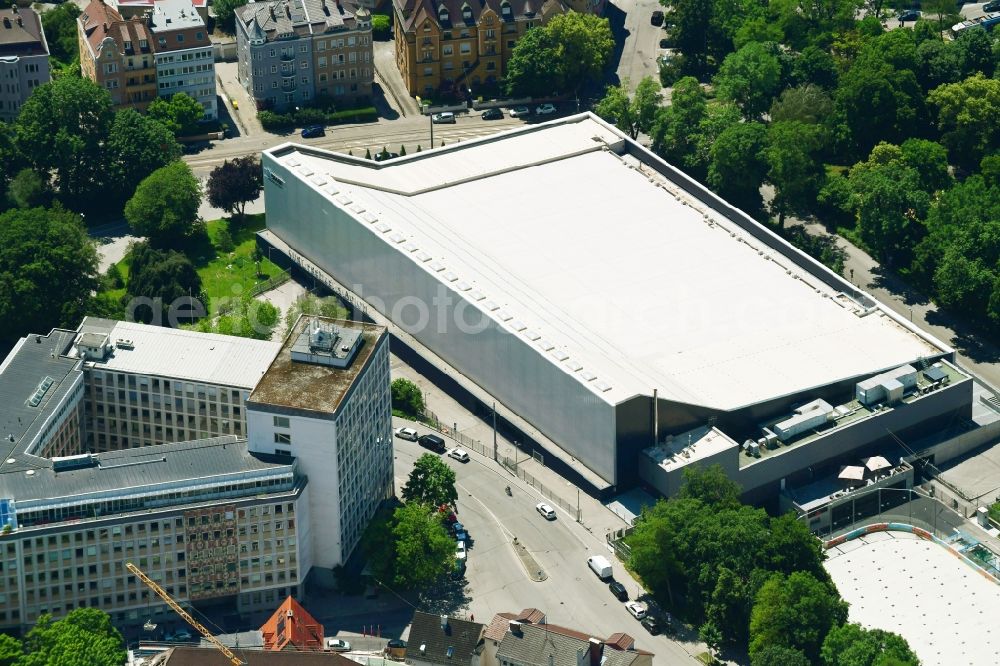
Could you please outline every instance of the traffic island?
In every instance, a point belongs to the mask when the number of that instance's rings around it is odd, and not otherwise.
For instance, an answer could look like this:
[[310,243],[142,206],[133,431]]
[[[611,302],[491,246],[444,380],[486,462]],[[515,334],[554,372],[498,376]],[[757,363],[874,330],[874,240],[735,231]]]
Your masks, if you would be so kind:
[[532,581],[537,582],[541,582],[547,580],[547,575],[528,551],[518,540],[516,536],[513,538],[512,545],[521,562]]

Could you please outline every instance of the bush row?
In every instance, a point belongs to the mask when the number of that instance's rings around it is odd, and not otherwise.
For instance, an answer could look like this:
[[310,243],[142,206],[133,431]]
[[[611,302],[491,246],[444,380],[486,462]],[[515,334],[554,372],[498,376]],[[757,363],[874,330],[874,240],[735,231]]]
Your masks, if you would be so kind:
[[286,113],[279,113],[265,110],[258,113],[258,117],[264,129],[270,131],[285,131],[300,127],[304,127],[312,125],[332,125],[357,122],[369,122],[377,120],[378,114],[373,106],[329,112],[316,108],[304,108],[294,112]]

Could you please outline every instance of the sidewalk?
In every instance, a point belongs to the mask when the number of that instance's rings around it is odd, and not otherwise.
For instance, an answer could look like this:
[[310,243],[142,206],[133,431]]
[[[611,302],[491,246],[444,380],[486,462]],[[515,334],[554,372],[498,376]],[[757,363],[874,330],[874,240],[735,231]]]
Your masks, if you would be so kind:
[[383,87],[387,100],[403,117],[421,115],[415,100],[409,94],[395,61],[395,43],[391,40],[387,41],[375,40],[373,44],[373,51],[375,75],[376,82]]

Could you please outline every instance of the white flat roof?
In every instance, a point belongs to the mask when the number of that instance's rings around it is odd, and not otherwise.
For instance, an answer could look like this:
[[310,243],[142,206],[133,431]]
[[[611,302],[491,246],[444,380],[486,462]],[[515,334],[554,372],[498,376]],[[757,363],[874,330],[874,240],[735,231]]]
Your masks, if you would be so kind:
[[263,375],[281,347],[281,343],[128,322],[118,321],[109,334],[109,343],[113,345],[120,339],[131,340],[134,349],[116,348],[104,362],[87,362],[92,368],[180,379],[188,381],[252,389]]
[[957,558],[944,547],[904,532],[879,532],[854,539],[828,551],[829,558],[824,564],[845,601],[849,603],[849,620],[870,628],[879,628],[903,635],[924,666],[981,665],[995,664],[1000,650],[1000,639],[994,630],[995,619],[1000,613],[1000,587]]
[[657,388],[662,398],[729,410],[896,366],[943,351],[880,310],[869,312],[774,250],[782,241],[761,242],[730,220],[622,150],[624,136],[592,115],[585,114],[381,163],[287,144],[266,152],[349,214],[383,233],[383,240],[511,331],[538,346],[540,356],[576,375],[602,399],[613,404]]
[[693,430],[670,437],[664,443],[643,450],[643,453],[655,463],[668,472],[694,463],[732,448],[738,447],[737,442],[715,427],[702,426]]

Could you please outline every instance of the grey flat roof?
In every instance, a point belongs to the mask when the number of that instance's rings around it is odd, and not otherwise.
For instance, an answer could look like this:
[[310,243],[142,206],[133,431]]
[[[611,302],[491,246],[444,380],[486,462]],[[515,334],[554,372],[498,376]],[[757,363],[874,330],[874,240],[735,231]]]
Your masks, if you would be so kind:
[[367,364],[380,338],[386,334],[386,329],[380,326],[351,321],[319,318],[323,322],[332,323],[345,332],[350,330],[359,331],[362,337],[361,346],[350,365],[344,369],[292,360],[290,352],[313,317],[301,316],[293,327],[277,355],[250,395],[247,404],[258,403],[290,409],[331,414],[335,412],[360,372]]

